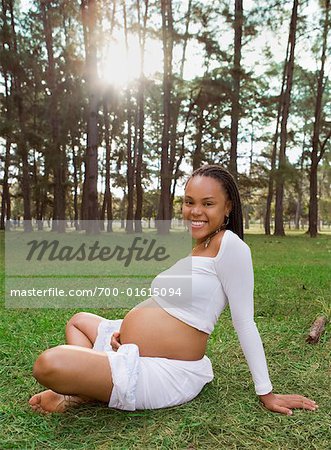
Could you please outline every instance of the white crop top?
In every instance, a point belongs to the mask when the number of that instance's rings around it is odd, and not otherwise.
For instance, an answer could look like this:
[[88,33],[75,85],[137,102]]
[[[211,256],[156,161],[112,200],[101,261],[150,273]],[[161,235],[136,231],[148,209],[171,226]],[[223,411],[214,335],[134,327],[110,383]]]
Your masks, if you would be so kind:
[[263,345],[254,318],[254,278],[250,248],[232,231],[226,230],[223,236],[219,251],[215,257],[189,256],[178,261],[171,267],[157,276],[153,281],[151,287],[152,291],[172,292],[182,286],[182,295],[153,295],[154,300],[171,315],[201,331],[211,334],[220,315],[228,303],[229,305],[233,324],[237,334],[254,382],[256,394],[263,395],[272,391],[272,387],[269,377]]

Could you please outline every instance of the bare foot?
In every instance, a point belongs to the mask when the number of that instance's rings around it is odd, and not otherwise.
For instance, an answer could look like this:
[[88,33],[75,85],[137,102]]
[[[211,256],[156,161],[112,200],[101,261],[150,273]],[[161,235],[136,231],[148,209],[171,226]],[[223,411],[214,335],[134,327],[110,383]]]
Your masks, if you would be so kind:
[[37,412],[45,414],[48,414],[53,412],[62,413],[71,407],[87,402],[89,400],[76,396],[59,394],[51,390],[47,390],[40,393],[34,395],[30,398],[29,403],[32,409]]

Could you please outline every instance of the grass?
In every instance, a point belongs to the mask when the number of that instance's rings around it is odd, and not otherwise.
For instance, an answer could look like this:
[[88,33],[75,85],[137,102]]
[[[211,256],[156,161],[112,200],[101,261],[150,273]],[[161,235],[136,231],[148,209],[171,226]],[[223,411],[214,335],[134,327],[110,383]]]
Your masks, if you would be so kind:
[[[227,449],[312,449],[321,450],[330,448],[329,426],[330,422],[329,398],[330,392],[330,374],[328,366],[330,353],[330,326],[326,329],[319,344],[311,346],[304,341],[312,322],[318,314],[330,314],[330,279],[331,235],[322,235],[314,239],[295,233],[285,238],[267,237],[257,234],[248,235],[246,239],[252,250],[255,273],[255,317],[265,348],[271,380],[276,393],[300,393],[317,401],[320,410],[314,412],[295,410],[292,417],[271,413],[262,407],[255,393],[250,374],[232,326],[228,309],[221,317],[209,341],[208,354],[213,363],[215,378],[196,399],[186,405],[162,410],[137,411],[132,413],[110,410],[100,405],[84,406],[61,415],[39,416],[28,410],[27,399],[41,388],[32,377],[31,370],[34,360],[43,349],[64,342],[64,325],[75,310],[10,310],[5,308],[2,299],[0,317],[0,449],[99,449]],[[109,318],[121,318],[126,310],[90,310]],[[2,282],[4,277],[2,264]]]

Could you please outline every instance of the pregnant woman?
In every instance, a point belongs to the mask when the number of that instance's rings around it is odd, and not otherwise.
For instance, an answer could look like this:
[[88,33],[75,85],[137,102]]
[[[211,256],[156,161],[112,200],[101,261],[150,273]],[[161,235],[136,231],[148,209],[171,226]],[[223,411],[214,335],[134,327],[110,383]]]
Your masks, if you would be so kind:
[[[261,339],[254,320],[253,293],[253,272],[250,250],[243,240],[242,213],[239,192],[232,176],[220,166],[206,165],[193,172],[186,185],[183,206],[183,216],[189,227],[195,242],[190,258],[192,275],[192,298],[175,302],[174,297],[154,296],[136,306],[121,320],[108,320],[90,313],[78,313],[69,320],[66,329],[66,344],[45,350],[35,362],[33,370],[34,377],[49,390],[34,395],[29,401],[33,410],[44,413],[65,411],[68,407],[91,401],[102,401],[110,407],[125,410],[164,408],[185,403],[196,397],[205,385],[213,379],[212,365],[205,353],[208,339],[222,311],[229,304],[233,324],[252,376],[256,393],[266,408],[272,411],[290,415],[293,407],[314,410],[318,407],[314,401],[301,395],[283,395],[273,393]],[[162,287],[163,275],[177,274],[180,261],[153,279],[152,287]]]

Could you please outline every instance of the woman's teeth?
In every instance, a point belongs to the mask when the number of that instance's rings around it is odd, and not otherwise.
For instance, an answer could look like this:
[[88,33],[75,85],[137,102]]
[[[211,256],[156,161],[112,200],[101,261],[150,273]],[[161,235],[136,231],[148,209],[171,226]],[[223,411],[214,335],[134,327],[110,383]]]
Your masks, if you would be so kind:
[[191,221],[191,222],[192,227],[201,228],[199,227],[205,226],[203,225],[207,222],[201,221]]

